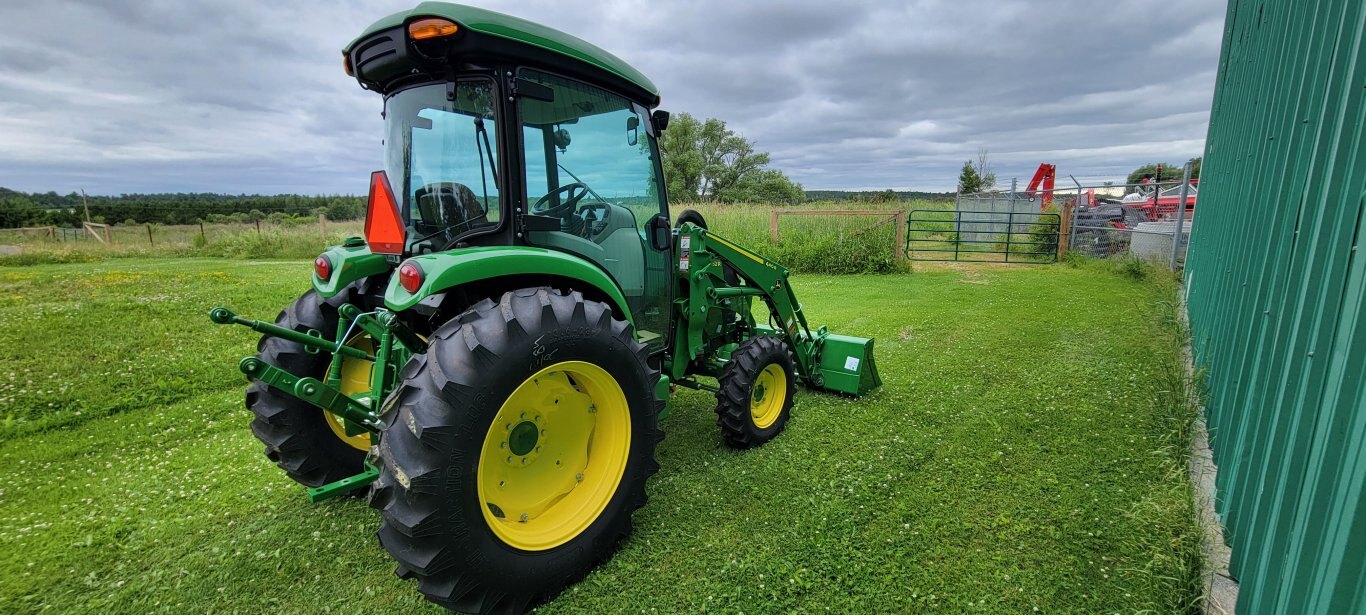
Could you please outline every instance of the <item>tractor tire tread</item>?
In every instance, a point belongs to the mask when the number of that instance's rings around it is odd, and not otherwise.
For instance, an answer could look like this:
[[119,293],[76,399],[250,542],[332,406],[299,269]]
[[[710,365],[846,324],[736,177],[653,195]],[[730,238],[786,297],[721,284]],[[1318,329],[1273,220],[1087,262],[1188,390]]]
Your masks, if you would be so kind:
[[[746,339],[735,349],[718,379],[719,390],[715,393],[717,421],[723,441],[732,448],[745,449],[756,447],[774,438],[784,429],[792,411],[795,389],[795,359],[786,343],[777,337],[761,335]],[[754,424],[751,415],[751,394],[756,378],[763,369],[776,361],[782,366],[787,376],[786,398],[783,410],[773,424],[766,428],[760,428]]]
[[[583,298],[582,294],[539,287],[507,292],[497,301],[484,299],[436,330],[426,356],[405,366],[403,382],[389,399],[381,419],[387,427],[380,445],[381,472],[371,489],[370,505],[383,513],[378,540],[396,561],[395,575],[418,581],[418,589],[428,600],[457,611],[487,613],[520,613],[552,596],[610,556],[621,539],[630,534],[632,513],[646,503],[645,481],[658,470],[653,446],[664,437],[656,421],[666,402],[653,393],[661,373],[649,366],[647,346],[636,341],[631,324],[615,318],[607,305]],[[496,540],[484,525],[483,515],[468,519],[454,490],[474,488],[478,451],[461,450],[455,443],[459,437],[482,443],[483,433],[473,434],[468,415],[481,380],[510,366],[503,357],[525,351],[535,342],[531,336],[564,328],[596,330],[612,337],[612,344],[634,353],[650,386],[645,451],[637,480],[622,479],[625,503],[615,518],[600,517],[588,531],[606,521],[611,526],[573,552],[587,552],[587,561],[565,566],[562,559],[542,568],[543,577],[510,581],[511,567],[484,559],[488,554],[469,547]],[[494,553],[517,553],[520,559],[526,554],[500,544]],[[453,464],[463,468],[459,475],[449,470]]]

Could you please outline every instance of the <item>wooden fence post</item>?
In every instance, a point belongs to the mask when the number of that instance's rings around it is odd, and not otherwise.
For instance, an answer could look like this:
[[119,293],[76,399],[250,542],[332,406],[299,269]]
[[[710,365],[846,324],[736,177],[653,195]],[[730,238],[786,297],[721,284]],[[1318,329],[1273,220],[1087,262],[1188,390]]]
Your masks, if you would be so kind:
[[775,244],[779,242],[779,211],[775,209],[770,211],[770,235],[771,239]]
[[906,256],[907,222],[907,211],[901,210],[896,213],[895,259],[894,260],[899,263],[905,260]]
[[325,213],[319,214],[320,232],[321,237],[325,240],[327,237],[327,221]]
[[1057,260],[1061,261],[1065,256],[1069,248],[1071,228],[1073,223],[1073,216],[1078,204],[1075,201],[1071,207],[1062,207],[1059,213],[1060,217],[1060,221],[1057,231],[1058,235],[1057,248]]
[[149,245],[154,245],[152,228],[149,222],[146,226],[149,241]]

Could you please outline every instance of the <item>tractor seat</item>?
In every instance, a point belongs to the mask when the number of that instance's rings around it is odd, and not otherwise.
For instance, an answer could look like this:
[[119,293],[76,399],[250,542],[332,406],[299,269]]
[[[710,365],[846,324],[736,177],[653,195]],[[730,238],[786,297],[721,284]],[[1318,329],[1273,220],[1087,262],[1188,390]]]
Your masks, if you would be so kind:
[[414,193],[418,219],[412,220],[419,233],[431,233],[446,229],[461,231],[489,223],[484,205],[468,186],[455,182],[438,182],[424,185]]

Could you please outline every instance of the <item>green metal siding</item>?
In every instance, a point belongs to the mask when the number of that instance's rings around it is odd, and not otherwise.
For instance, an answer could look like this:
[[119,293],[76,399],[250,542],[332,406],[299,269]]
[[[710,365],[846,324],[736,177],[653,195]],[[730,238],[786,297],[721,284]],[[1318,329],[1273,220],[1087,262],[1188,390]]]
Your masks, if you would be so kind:
[[1366,265],[1358,248],[1366,228],[1366,155],[1363,151],[1363,100],[1366,96],[1366,4],[1359,0],[1232,0],[1229,5],[1198,206],[1187,264],[1187,298],[1196,363],[1208,372],[1207,415],[1218,473],[1218,507],[1233,554],[1229,572],[1240,582],[1240,613],[1366,613],[1366,339]]

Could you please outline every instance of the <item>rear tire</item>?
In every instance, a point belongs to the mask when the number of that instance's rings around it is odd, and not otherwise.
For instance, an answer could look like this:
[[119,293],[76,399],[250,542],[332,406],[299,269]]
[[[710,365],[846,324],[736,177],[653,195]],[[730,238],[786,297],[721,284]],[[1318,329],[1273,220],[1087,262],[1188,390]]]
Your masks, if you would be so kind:
[[752,448],[773,439],[783,430],[790,416],[795,394],[795,362],[785,342],[775,337],[761,335],[744,340],[731,356],[718,380],[717,405],[715,409],[722,437],[726,444],[737,449]]
[[700,212],[692,209],[684,209],[675,220],[675,228],[679,228],[685,223],[690,222],[703,229],[707,229],[708,227],[704,217]]
[[[298,398],[273,388],[256,380],[246,390],[246,407],[254,413],[251,430],[265,446],[265,454],[293,480],[308,487],[316,487],[360,473],[363,469],[365,453],[347,444],[337,437],[322,410]],[[326,300],[311,289],[278,315],[276,325],[300,332],[317,330],[327,339],[335,339],[338,316],[337,309],[351,293],[349,288]],[[263,336],[258,344],[258,358],[295,375],[323,379],[330,364],[331,355],[325,352],[308,353],[302,345],[279,338]]]
[[397,576],[416,579],[425,598],[458,611],[519,613],[552,596],[609,557],[631,529],[631,514],[646,502],[645,480],[659,469],[653,454],[662,435],[656,422],[665,402],[655,394],[660,372],[648,366],[646,346],[635,341],[631,324],[615,318],[607,305],[543,287],[504,293],[497,304],[486,299],[434,332],[427,353],[415,356],[403,369],[400,386],[385,404],[380,476],[372,487],[371,506],[384,511],[378,540],[397,562]]

